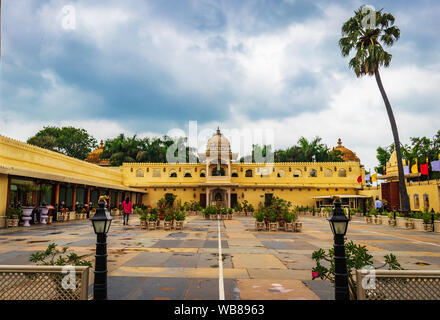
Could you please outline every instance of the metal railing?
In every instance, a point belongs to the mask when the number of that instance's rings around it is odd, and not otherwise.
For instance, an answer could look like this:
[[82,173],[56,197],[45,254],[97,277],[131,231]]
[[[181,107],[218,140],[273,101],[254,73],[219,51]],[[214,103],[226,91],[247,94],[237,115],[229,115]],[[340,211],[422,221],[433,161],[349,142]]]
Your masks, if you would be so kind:
[[0,266],[0,300],[88,300],[88,295],[89,266],[31,266],[12,265],[8,266]]
[[357,282],[357,300],[440,300],[440,270],[357,270],[356,274]]

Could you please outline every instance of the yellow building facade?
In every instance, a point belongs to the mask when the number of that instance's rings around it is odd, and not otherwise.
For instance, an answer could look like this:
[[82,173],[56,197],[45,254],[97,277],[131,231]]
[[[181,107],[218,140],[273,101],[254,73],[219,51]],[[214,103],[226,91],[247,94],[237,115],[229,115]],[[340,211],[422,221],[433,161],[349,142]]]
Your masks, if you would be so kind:
[[[20,194],[17,190],[17,186],[23,183],[48,184],[52,187],[50,194],[46,198],[46,203],[55,205],[65,201],[67,206],[74,211],[76,203],[96,203],[99,196],[105,194],[109,196],[111,207],[117,207],[127,195],[135,203],[155,206],[158,200],[168,193],[175,195],[181,204],[192,201],[198,201],[203,206],[218,202],[231,207],[246,200],[256,208],[260,203],[264,204],[274,197],[279,197],[291,201],[293,205],[317,207],[330,204],[333,196],[342,197],[343,205],[353,208],[365,208],[365,200],[369,198],[383,197],[381,186],[377,187],[365,187],[365,171],[356,155],[352,151],[342,146],[340,139],[335,149],[343,151],[346,161],[342,162],[245,163],[237,162],[237,155],[232,153],[229,142],[218,129],[208,141],[205,153],[199,155],[200,163],[125,163],[119,167],[104,166],[72,158],[9,138],[0,135],[0,227],[4,227],[7,208],[20,202]],[[440,189],[438,181],[407,184],[412,210],[422,210],[426,207],[440,212]],[[388,178],[393,179],[395,162],[392,158],[387,166]],[[41,201],[36,190],[32,196],[32,203],[37,206]],[[93,154],[102,152],[102,147]]]

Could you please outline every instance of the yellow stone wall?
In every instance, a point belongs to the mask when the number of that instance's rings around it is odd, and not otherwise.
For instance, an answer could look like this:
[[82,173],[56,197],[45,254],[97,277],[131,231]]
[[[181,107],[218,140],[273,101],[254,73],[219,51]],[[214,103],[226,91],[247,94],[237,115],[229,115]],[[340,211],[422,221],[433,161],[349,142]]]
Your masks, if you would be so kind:
[[[245,200],[257,207],[260,202],[264,202],[264,195],[269,192],[275,196],[280,197],[290,201],[296,205],[314,205],[314,196],[342,194],[353,195],[361,188],[362,184],[357,182],[358,176],[364,177],[365,172],[358,162],[332,162],[328,163],[277,163],[273,164],[231,163],[231,174],[236,172],[239,177],[199,177],[202,171],[206,172],[206,164],[168,164],[146,163],[124,163],[122,167],[123,181],[127,186],[140,188],[149,193],[143,196],[143,203],[155,206],[158,200],[167,193],[175,194],[182,203],[193,200],[200,201],[200,193],[206,193],[206,187],[213,187],[219,185],[231,188],[231,193],[236,193],[238,202]],[[345,170],[346,176],[342,177],[338,176],[339,169]],[[316,169],[317,177],[309,177],[312,169]],[[245,177],[246,170],[252,170],[252,177]],[[301,170],[301,177],[294,177],[295,170]],[[190,172],[193,177],[184,177],[186,172]],[[178,177],[170,177],[171,172],[175,172]]]
[[7,203],[8,185],[8,176],[4,174],[0,174],[0,228],[4,228],[6,223],[6,216]]
[[118,186],[122,186],[122,175],[120,170],[111,169],[92,164],[57,153],[2,136],[0,136],[0,173],[6,173],[10,170],[28,172],[36,172],[48,175],[52,175],[62,177],[69,177],[75,179]]
[[[424,206],[423,196],[424,194],[428,195],[429,203],[429,211],[433,208],[436,212],[440,212],[440,190],[437,181],[433,180],[428,182],[424,181],[425,182],[416,182],[411,184],[407,184],[407,190],[410,200],[411,210],[422,211],[425,209]],[[414,195],[419,195],[419,208],[415,208],[415,202]]]

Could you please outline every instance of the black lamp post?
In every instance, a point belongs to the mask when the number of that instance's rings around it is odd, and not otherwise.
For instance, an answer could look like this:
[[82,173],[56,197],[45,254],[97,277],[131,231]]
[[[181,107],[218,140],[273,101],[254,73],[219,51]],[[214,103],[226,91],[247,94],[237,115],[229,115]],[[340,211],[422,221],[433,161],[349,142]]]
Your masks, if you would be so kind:
[[430,214],[431,212],[431,220],[432,226],[432,230],[434,233],[434,228],[435,212],[433,208],[432,207]]
[[107,247],[106,238],[111,224],[112,218],[109,212],[105,208],[105,201],[99,201],[97,210],[95,215],[91,219],[93,227],[97,237],[95,260],[94,283],[94,300],[107,300]]
[[344,239],[346,233],[349,220],[345,215],[343,210],[341,207],[341,203],[338,199],[334,203],[333,214],[328,220],[330,224],[334,237],[334,248],[335,270],[335,300],[350,300],[349,292],[347,268],[346,261]]

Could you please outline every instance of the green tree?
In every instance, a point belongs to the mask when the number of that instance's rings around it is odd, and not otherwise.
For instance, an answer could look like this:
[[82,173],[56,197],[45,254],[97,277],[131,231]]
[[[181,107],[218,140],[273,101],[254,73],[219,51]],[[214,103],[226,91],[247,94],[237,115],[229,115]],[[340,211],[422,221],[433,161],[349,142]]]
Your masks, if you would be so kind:
[[49,150],[54,151],[79,159],[84,160],[97,145],[96,139],[89,134],[85,129],[70,127],[61,127],[63,128],[47,126],[49,127],[45,127],[27,140],[27,143],[41,147]]
[[[356,52],[355,56],[350,60],[349,65],[354,71],[357,77],[365,75],[374,75],[386,107],[392,130],[395,145],[400,146],[399,136],[396,123],[391,106],[382,83],[379,71],[379,67],[389,67],[393,55],[384,50],[383,45],[390,47],[400,38],[400,31],[398,27],[394,25],[395,19],[393,15],[389,13],[383,13],[382,10],[374,12],[365,11],[361,6],[355,13],[355,15],[345,22],[342,27],[342,37],[339,41],[341,52],[344,57],[349,55],[352,50]],[[401,204],[401,209],[405,211],[410,211],[409,199],[406,188],[403,171],[401,151],[400,148],[396,148],[399,178],[399,188]],[[375,15],[375,24],[372,28],[364,23],[370,14]]]
[[121,134],[115,138],[111,139],[107,139],[104,144],[104,151],[101,153],[100,158],[109,160],[112,166],[121,166],[125,162],[135,162],[138,155],[143,149],[143,141],[138,139],[135,134],[132,138],[128,138],[123,134]]

